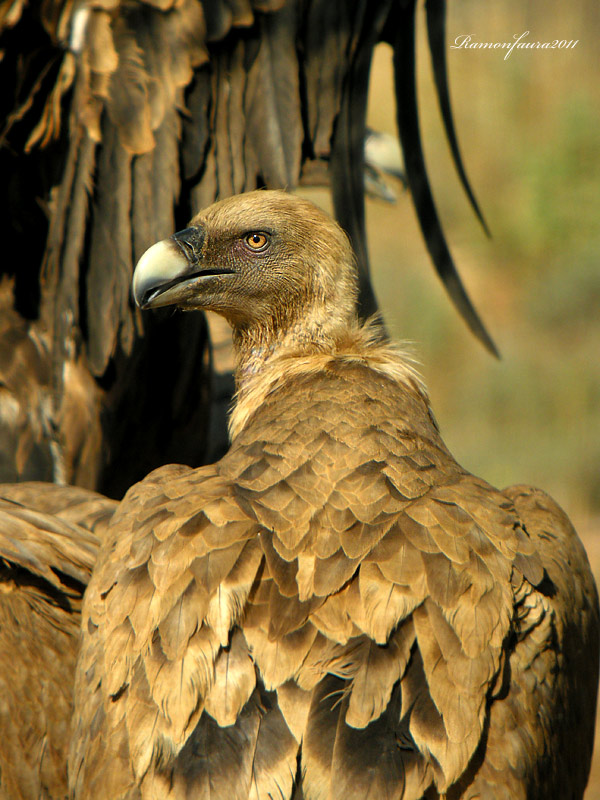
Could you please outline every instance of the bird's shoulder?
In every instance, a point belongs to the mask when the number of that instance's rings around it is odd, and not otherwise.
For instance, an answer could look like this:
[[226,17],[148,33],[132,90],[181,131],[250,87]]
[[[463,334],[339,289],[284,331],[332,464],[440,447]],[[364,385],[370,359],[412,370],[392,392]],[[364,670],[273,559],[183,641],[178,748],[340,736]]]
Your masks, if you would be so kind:
[[[123,769],[115,768],[109,791],[116,795],[133,780],[131,769],[142,776],[159,749],[177,750],[184,744],[203,710],[203,703],[213,679],[214,661],[220,648],[227,645],[230,631],[238,619],[260,565],[259,525],[240,504],[229,481],[221,476],[218,464],[196,469],[173,464],[156,470],[129,490],[113,517],[86,595],[83,610],[83,638],[75,684],[76,709],[75,732],[70,760],[85,791],[93,791],[94,763],[111,757]],[[105,737],[93,737],[92,724],[108,731]],[[82,758],[92,765],[82,768]]]

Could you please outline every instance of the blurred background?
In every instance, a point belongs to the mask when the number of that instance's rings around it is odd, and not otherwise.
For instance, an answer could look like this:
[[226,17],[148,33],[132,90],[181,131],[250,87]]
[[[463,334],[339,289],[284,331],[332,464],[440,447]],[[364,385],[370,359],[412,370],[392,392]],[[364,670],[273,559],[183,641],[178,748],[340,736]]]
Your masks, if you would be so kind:
[[[522,481],[543,487],[565,508],[584,540],[597,580],[600,584],[600,4],[595,0],[562,3],[557,0],[505,0],[501,3],[456,0],[448,3],[447,44],[462,34],[472,34],[475,42],[505,42],[528,30],[526,41],[580,40],[573,49],[514,50],[505,61],[506,50],[448,49],[448,65],[455,122],[468,174],[493,237],[487,239],[468,205],[452,167],[437,107],[425,39],[425,19],[420,21],[419,82],[422,134],[433,191],[457,267],[503,358],[497,362],[476,342],[449,303],[431,267],[408,196],[401,194],[395,207],[373,199],[367,203],[369,243],[376,292],[393,338],[413,341],[445,441],[463,466],[499,487]],[[378,130],[395,133],[391,49],[379,46],[372,75],[369,125]],[[596,757],[585,800],[600,798],[600,728],[596,736]]]
[[[420,85],[423,138],[434,192],[455,260],[477,307],[503,356],[496,362],[475,342],[449,305],[428,263],[410,203],[402,198],[395,209],[373,201],[369,207],[369,237],[376,288],[387,322],[396,337],[415,340],[439,420],[451,449],[468,468],[500,486],[520,480],[542,485],[587,527],[600,515],[600,8],[596,1],[562,5],[557,2],[503,2],[490,12],[490,5],[462,0],[449,3],[448,44],[465,32],[482,42],[511,41],[513,35],[529,30],[528,41],[581,40],[570,50],[514,50],[506,61],[502,50],[448,49],[448,64],[456,123],[467,169],[493,236],[487,239],[467,205],[453,171],[440,124],[425,46],[420,47]],[[380,47],[374,73],[369,122],[374,128],[394,132],[390,51]]]

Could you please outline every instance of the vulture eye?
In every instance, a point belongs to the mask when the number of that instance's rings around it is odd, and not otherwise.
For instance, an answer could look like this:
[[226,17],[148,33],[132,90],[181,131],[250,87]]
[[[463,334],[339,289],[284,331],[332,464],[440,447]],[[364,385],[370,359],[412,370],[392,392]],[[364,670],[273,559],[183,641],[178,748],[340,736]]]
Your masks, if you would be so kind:
[[243,238],[246,245],[251,251],[256,252],[264,251],[269,245],[269,238],[265,233],[259,232],[250,232]]

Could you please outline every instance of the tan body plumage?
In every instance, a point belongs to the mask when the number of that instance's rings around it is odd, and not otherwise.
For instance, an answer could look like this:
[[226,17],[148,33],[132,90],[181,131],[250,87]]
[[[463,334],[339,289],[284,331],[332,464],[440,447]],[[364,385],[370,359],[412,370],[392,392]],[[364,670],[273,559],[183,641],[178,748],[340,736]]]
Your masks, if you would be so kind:
[[75,798],[367,798],[582,797],[591,758],[598,666],[598,598],[585,553],[565,514],[543,493],[525,486],[499,491],[460,468],[441,440],[424,390],[407,359],[355,322],[353,261],[347,240],[336,225],[313,206],[281,192],[258,192],[224,201],[199,215],[187,230],[150,250],[139,263],[134,281],[135,298],[145,307],[171,304],[219,311],[232,323],[238,356],[238,400],[232,416],[232,448],[217,464],[195,470],[179,466],[161,467],[129,491],[114,517],[84,604],[83,637],[75,690],[76,713],[70,757],[70,787]]

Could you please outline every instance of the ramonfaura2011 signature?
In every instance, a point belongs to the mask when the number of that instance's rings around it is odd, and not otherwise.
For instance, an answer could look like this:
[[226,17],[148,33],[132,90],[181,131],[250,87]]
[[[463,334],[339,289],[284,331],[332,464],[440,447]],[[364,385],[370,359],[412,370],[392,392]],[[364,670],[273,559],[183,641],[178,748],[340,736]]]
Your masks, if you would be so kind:
[[461,34],[455,38],[454,44],[450,45],[450,49],[507,49],[504,60],[508,58],[514,49],[572,49],[578,44],[579,40],[560,40],[556,39],[548,42],[532,41],[524,41],[529,35],[530,31],[525,31],[519,35],[514,33],[512,42],[480,42],[474,40],[474,34]]

